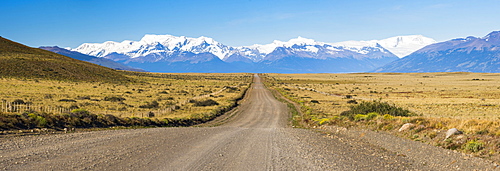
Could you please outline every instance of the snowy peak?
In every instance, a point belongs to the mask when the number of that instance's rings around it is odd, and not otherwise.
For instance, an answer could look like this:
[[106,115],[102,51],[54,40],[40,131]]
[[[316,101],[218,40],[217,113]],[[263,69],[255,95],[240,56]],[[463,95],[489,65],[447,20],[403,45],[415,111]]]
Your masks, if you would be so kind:
[[486,41],[496,44],[500,44],[500,31],[494,31],[492,32],[483,38]]
[[498,58],[500,55],[500,31],[494,31],[482,38],[470,36],[463,38],[458,38],[447,41],[432,44],[418,50],[404,58],[398,60],[376,70],[379,72],[493,72],[497,73],[500,72],[500,62]]
[[311,51],[317,51],[316,46],[328,46],[330,50],[338,51],[345,50],[349,50],[357,53],[366,54],[375,49],[381,51],[387,50],[400,58],[408,55],[430,44],[437,43],[434,39],[422,36],[423,35],[411,35],[407,36],[398,36],[385,39],[381,40],[359,41],[347,41],[334,43],[330,43],[318,42],[314,40],[301,37],[291,39],[287,42],[275,40],[272,44],[247,46],[247,48],[255,49],[264,54],[268,54],[278,47],[293,47],[294,45],[307,47]]
[[[433,39],[418,35],[412,36],[402,36],[394,37],[382,40],[360,41],[348,41],[336,43],[325,43],[302,37],[293,38],[287,41],[282,41],[276,40],[269,44],[262,45],[256,44],[251,46],[231,47],[222,44],[211,38],[202,36],[197,38],[191,38],[183,36],[163,35],[157,35],[147,34],[138,41],[134,41],[126,40],[122,42],[117,42],[109,41],[102,43],[85,43],[76,48],[70,50],[79,52],[84,54],[116,60],[127,60],[155,62],[158,61],[176,61],[179,54],[186,52],[193,53],[194,55],[203,54],[210,54],[217,57],[222,60],[234,61],[238,59],[246,58],[245,61],[249,60],[255,62],[272,59],[278,59],[277,56],[283,57],[287,56],[305,57],[309,58],[322,59],[344,57],[350,57],[358,59],[365,58],[377,58],[391,56],[395,56],[402,57],[415,51],[428,44],[435,43]],[[281,51],[285,54],[278,55]],[[279,50],[279,52],[274,51]]]
[[230,52],[230,48],[208,37],[190,38],[183,36],[178,37],[170,35],[151,35],[147,34],[139,41],[132,41],[126,40],[122,42],[118,42],[108,41],[101,44],[97,43],[85,43],[72,50],[77,51],[81,53],[99,57],[104,57],[113,53],[129,56],[132,58],[151,55],[156,55],[163,56],[177,52],[191,52],[196,54],[203,53],[210,53],[222,59]]
[[378,41],[379,44],[390,51],[397,56],[401,58],[406,56],[428,45],[433,44],[438,42],[433,39],[429,38],[428,38],[421,35],[411,35],[407,36],[398,36],[385,39]]
[[309,46],[322,45],[325,43],[317,42],[312,39],[304,38],[299,36],[299,37],[288,40],[290,41],[285,42],[277,40],[274,40],[273,43],[263,45],[257,44],[251,45],[253,46],[248,46],[238,47],[238,49],[253,49],[254,51],[258,51],[258,53],[267,55],[268,54],[272,53],[277,47],[283,47],[290,48],[294,46],[294,45],[303,46]]
[[294,45],[304,46],[305,45],[322,45],[325,43],[318,42],[312,39],[304,38],[299,36],[299,37],[291,39],[287,42],[281,42],[283,47],[292,47]]
[[435,39],[428,38],[421,35],[411,35],[407,36],[398,36],[385,39],[381,40],[361,41],[348,41],[336,43],[332,45],[338,46],[345,47],[352,50],[357,50],[359,51],[365,47],[374,47],[381,46],[400,58],[404,57],[428,45],[436,43]]

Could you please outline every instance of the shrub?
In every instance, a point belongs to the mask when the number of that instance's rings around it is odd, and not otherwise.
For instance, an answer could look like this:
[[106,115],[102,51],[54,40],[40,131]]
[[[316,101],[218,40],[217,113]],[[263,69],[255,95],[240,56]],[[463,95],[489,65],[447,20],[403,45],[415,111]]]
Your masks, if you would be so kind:
[[476,132],[476,134],[481,135],[485,135],[489,133],[490,132],[486,129],[482,129],[484,130],[480,130]]
[[354,114],[354,120],[357,121],[366,120],[367,119],[367,115],[360,114],[356,114],[355,116]]
[[45,127],[47,124],[47,122],[46,118],[45,118],[41,116],[37,116],[35,120],[38,127],[41,128]]
[[368,113],[367,116],[367,120],[371,120],[377,117],[378,115],[378,113],[374,112],[370,112],[372,113]]
[[150,103],[148,102],[147,104],[139,106],[139,108],[155,108],[159,107],[159,103],[157,101],[153,101]]
[[371,102],[363,102],[359,104],[352,106],[350,106],[350,110],[342,112],[340,116],[346,116],[350,118],[352,120],[354,120],[354,116],[357,114],[366,114],[374,112],[379,113],[383,113],[388,114],[392,116],[413,116],[414,114],[407,110],[387,103],[388,102],[373,101]]
[[384,114],[386,115],[383,115],[383,119],[386,120],[393,120],[394,118],[394,116],[388,114]]
[[82,97],[77,97],[78,100],[90,100],[91,99],[90,96],[80,96]]
[[435,139],[433,138],[437,137],[437,133],[435,132],[430,132],[427,136],[432,139]]
[[212,106],[219,105],[219,103],[211,99],[206,99],[208,100],[200,101],[193,100],[192,103],[194,103],[194,106]]
[[75,104],[73,104],[68,108],[71,110],[80,108],[79,107],[79,106]]
[[320,104],[319,103],[319,101],[317,100],[312,100],[309,102],[314,103]]
[[70,99],[61,99],[58,101],[63,102],[78,102],[76,100]]
[[466,151],[473,152],[475,152],[473,153],[478,152],[484,148],[484,143],[480,142],[482,141],[474,140],[470,140],[472,141],[468,141],[465,145],[464,143],[464,150]]
[[357,104],[359,103],[355,100],[350,100],[346,102],[349,104]]
[[153,117],[156,115],[154,113],[150,111],[148,114],[148,117],[152,118]]
[[32,124],[36,125],[36,127],[41,128],[45,127],[47,125],[47,121],[44,117],[33,113],[30,113],[27,115],[33,122],[30,123],[34,123]]
[[369,113],[365,115],[363,114],[358,114],[354,115],[354,118],[352,118],[356,121],[364,120],[367,121],[371,120],[377,117],[378,115],[378,113],[372,112],[373,113]]
[[13,103],[18,104],[26,104],[26,102],[20,99],[17,99],[13,101]]
[[326,118],[324,118],[319,121],[319,125],[322,125],[330,121],[330,119]]
[[122,97],[112,96],[107,96],[109,97],[105,97],[104,100],[105,101],[109,101],[113,102],[122,101],[126,100],[126,99]]

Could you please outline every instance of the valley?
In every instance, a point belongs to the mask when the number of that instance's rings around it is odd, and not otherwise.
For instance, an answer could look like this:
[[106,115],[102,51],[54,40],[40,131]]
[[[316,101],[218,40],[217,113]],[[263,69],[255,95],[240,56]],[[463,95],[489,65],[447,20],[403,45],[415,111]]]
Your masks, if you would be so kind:
[[[455,169],[468,170],[492,170],[497,167],[490,162],[478,158],[465,156],[458,153],[451,153],[447,150],[421,144],[421,143],[393,137],[374,132],[351,129],[340,131],[311,130],[292,128],[287,120],[290,116],[286,105],[276,100],[272,93],[262,85],[260,77],[256,76],[253,83],[244,99],[233,115],[220,126],[212,127],[187,127],[113,130],[51,135],[9,137],[0,139],[0,146],[3,152],[0,157],[0,167],[5,170],[31,170],[35,169],[62,170],[208,170],[451,170]],[[386,140],[382,145],[374,140]]]

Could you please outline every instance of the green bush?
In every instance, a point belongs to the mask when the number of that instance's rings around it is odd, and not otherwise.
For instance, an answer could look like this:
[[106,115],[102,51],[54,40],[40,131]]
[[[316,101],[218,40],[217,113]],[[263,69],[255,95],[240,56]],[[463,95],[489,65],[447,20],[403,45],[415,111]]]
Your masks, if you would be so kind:
[[354,116],[358,114],[361,114],[366,115],[373,112],[375,113],[382,114],[387,114],[393,116],[411,116],[415,115],[408,110],[398,107],[397,107],[386,102],[374,101],[371,102],[362,102],[356,105],[350,106],[350,110],[342,112],[340,116],[345,116],[352,120],[355,120]]
[[356,121],[366,120],[367,119],[367,115],[359,114],[355,114],[357,115],[354,115],[353,119]]
[[378,113],[374,112],[372,112],[365,115],[363,114],[358,114],[354,115],[353,119],[356,121],[360,121],[363,120],[368,121],[373,119],[377,117],[378,115]]
[[319,121],[319,125],[322,125],[329,122],[331,120],[327,118],[324,118]]
[[476,140],[470,140],[472,141],[468,141],[465,145],[464,143],[464,150],[466,151],[473,152],[475,152],[473,153],[478,152],[484,148],[484,143],[480,142],[482,141]]
[[371,120],[377,117],[378,117],[379,114],[375,112],[370,112],[372,113],[368,113],[367,116],[367,120]]
[[45,127],[47,125],[47,121],[45,117],[32,113],[30,113],[27,115],[30,121],[27,123],[28,127],[37,126],[35,127],[41,128]]
[[75,109],[70,112],[72,113],[89,113],[87,110],[83,109]]
[[394,118],[394,116],[388,114],[384,114],[386,115],[383,115],[383,119],[386,120],[393,120]]

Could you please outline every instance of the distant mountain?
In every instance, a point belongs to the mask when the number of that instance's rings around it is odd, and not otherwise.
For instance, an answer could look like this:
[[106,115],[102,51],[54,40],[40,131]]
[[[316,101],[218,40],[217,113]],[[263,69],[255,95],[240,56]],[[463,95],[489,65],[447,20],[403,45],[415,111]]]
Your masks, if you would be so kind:
[[[120,43],[111,41],[108,41],[101,44],[97,43],[85,43],[76,48],[70,50],[97,57],[104,57],[115,60],[128,60],[150,62],[166,61],[171,62],[184,61],[187,60],[179,57],[180,52],[191,52],[195,54],[206,53],[210,53],[219,58],[222,59],[232,50],[231,47],[226,46],[210,38],[205,37],[193,38],[184,37],[184,36],[179,37],[168,35],[146,35],[139,41],[124,41]],[[199,59],[199,61],[203,61],[207,59]],[[194,61],[198,61],[198,59],[194,59]]]
[[500,31],[495,31],[482,38],[472,37],[460,38],[438,43],[429,45],[413,53],[406,57],[393,62],[375,70],[377,72],[493,72],[497,73],[500,72]]
[[292,39],[287,42],[275,41],[271,44],[236,47],[226,46],[208,37],[188,38],[183,36],[179,37],[168,35],[146,35],[139,41],[132,41],[96,43],[85,43],[74,49],[70,50],[93,56],[109,59],[123,63],[130,66],[137,67],[156,72],[291,72],[360,72],[372,70],[399,58],[387,48],[394,50],[399,54],[404,54],[418,49],[422,44],[433,43],[433,40],[422,36],[403,36],[376,41],[354,41],[335,43],[325,43],[300,37]]
[[9,40],[4,38],[0,37],[0,77],[36,78],[50,79],[55,80],[87,81],[91,82],[95,81],[102,82],[126,82],[131,81],[129,78],[112,69],[85,62],[64,56],[59,54],[36,48],[32,48]]
[[[335,46],[331,44],[316,41],[309,39],[298,37],[287,42],[275,41],[271,44],[263,45],[256,45],[245,47],[237,47],[240,51],[241,56],[245,56],[255,62],[259,72],[266,72],[293,73],[338,72],[362,72],[372,68],[376,68],[394,60],[398,59],[395,55],[377,44],[373,44],[366,46]],[[230,56],[224,61],[229,61],[235,56]]]
[[373,46],[373,44],[378,44],[391,52],[400,58],[402,58],[428,45],[432,44],[437,43],[434,39],[428,38],[421,35],[410,35],[408,36],[398,36],[385,39],[381,40],[363,41],[350,41],[337,43],[334,45],[341,46]]
[[72,51],[55,46],[49,47],[50,46],[46,46],[44,47],[38,47],[41,49],[49,51],[60,54],[65,56],[84,61],[96,64],[102,66],[114,69],[121,70],[136,71],[141,72],[145,72],[145,70],[130,67],[125,65],[105,58],[101,58],[87,55],[74,51]]

